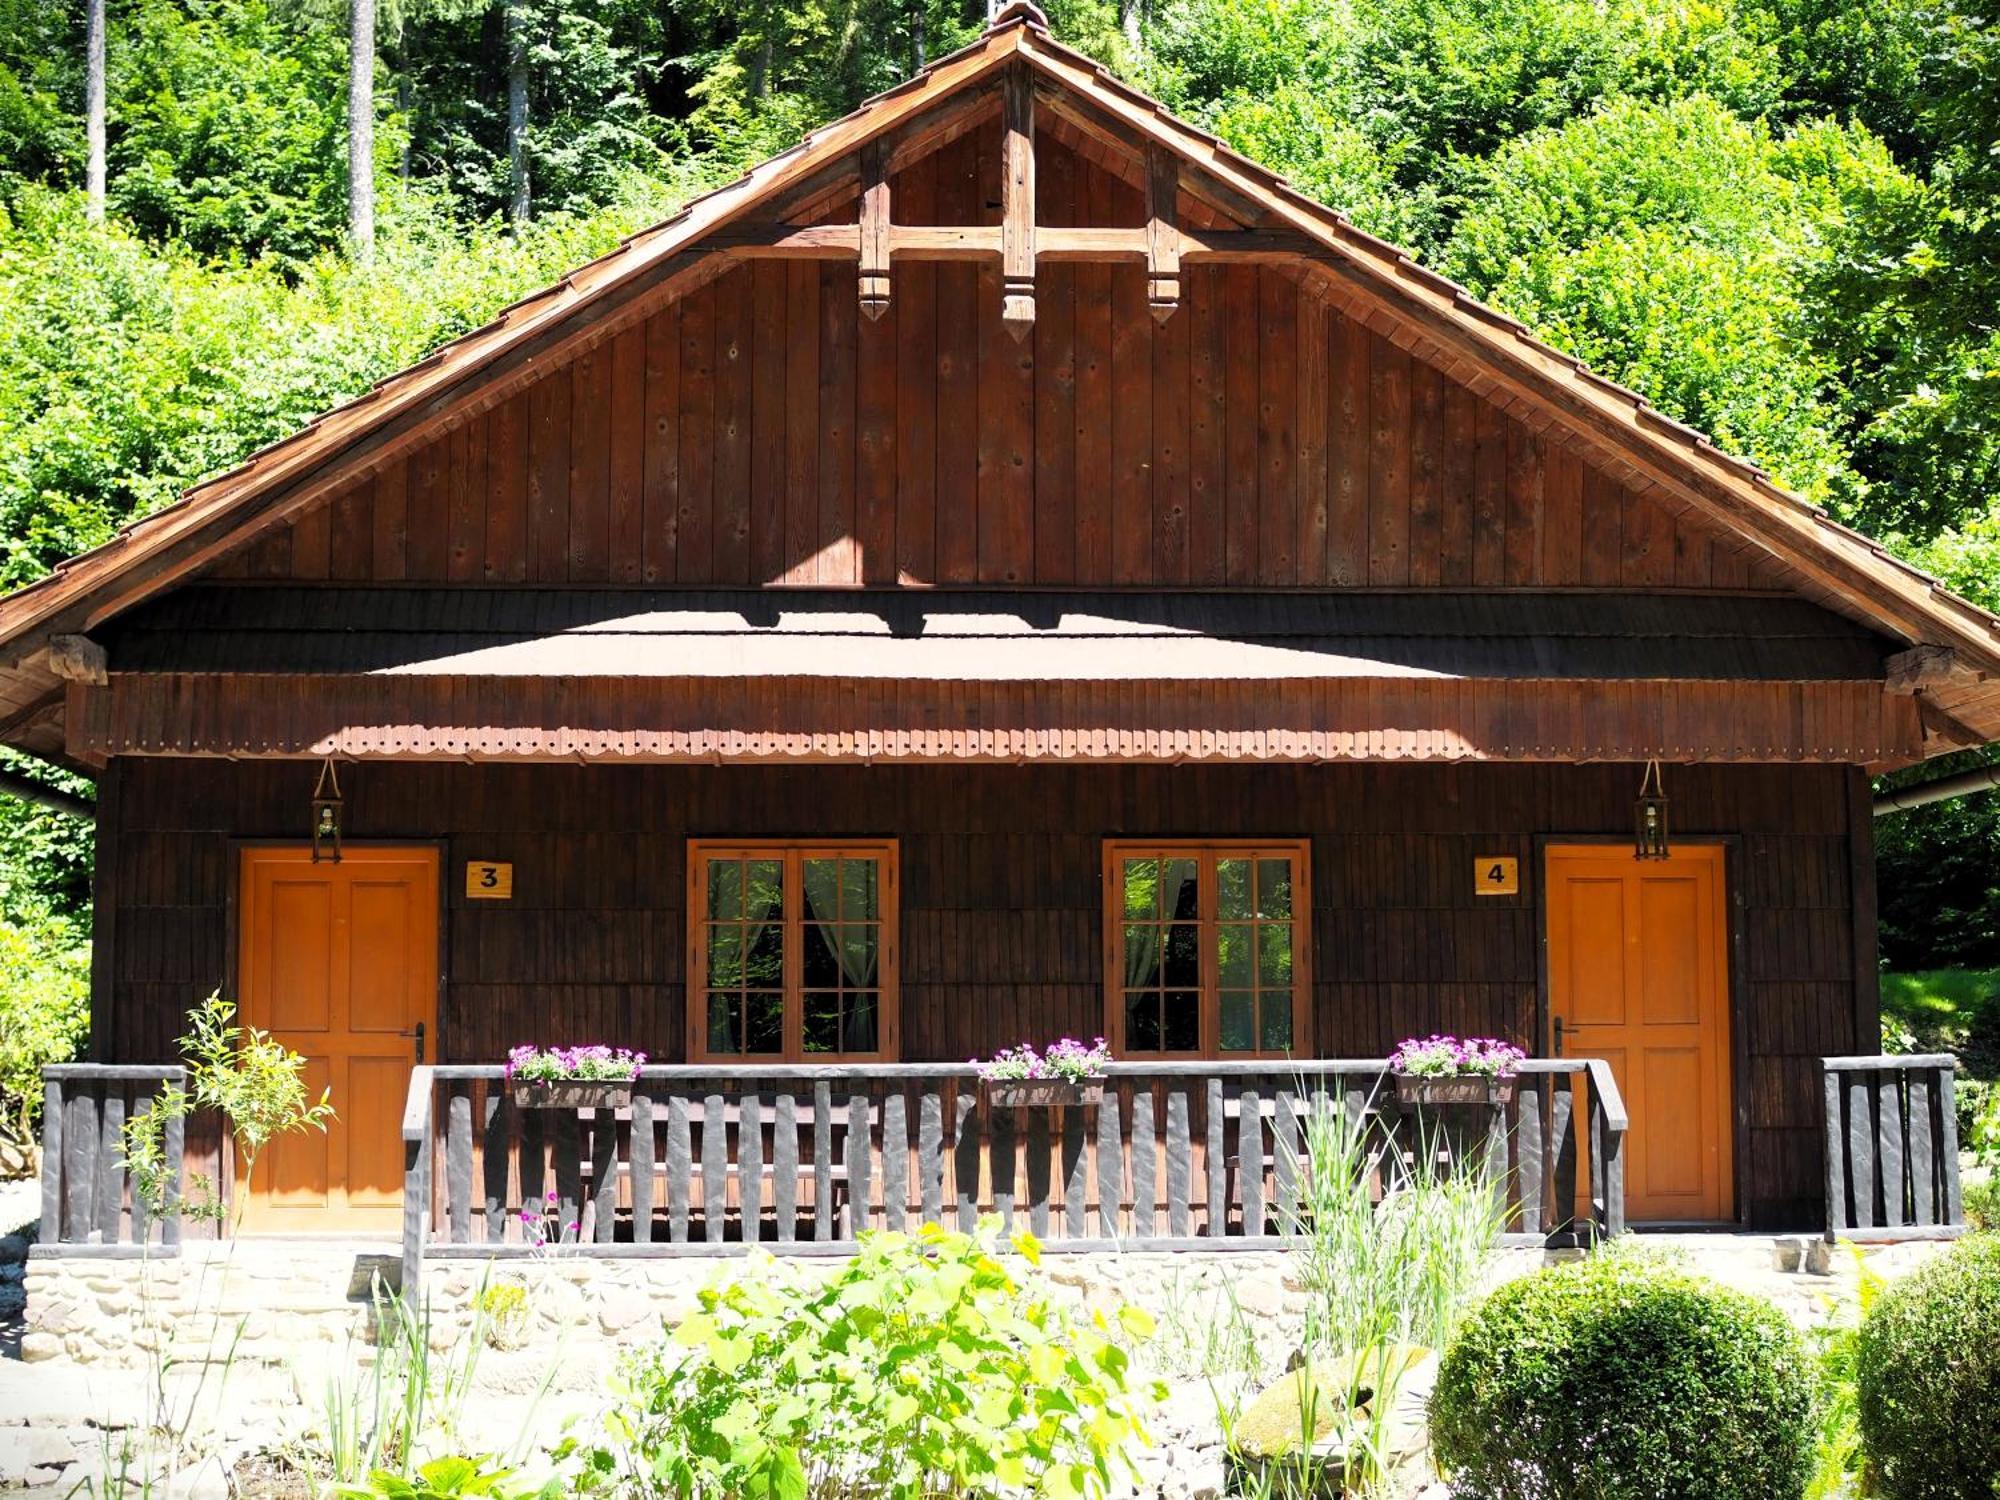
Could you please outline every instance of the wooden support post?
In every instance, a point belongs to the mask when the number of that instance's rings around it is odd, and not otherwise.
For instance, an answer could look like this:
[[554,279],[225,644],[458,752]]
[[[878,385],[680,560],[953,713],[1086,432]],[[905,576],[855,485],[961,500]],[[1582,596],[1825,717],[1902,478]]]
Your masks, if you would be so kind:
[[1176,203],[1179,185],[1179,169],[1176,159],[1162,147],[1154,146],[1148,153],[1146,192],[1148,300],[1153,317],[1163,324],[1180,306],[1181,237],[1178,228]]
[[861,158],[862,188],[859,210],[859,303],[862,314],[873,322],[888,310],[891,294],[890,250],[892,213],[889,182],[885,170],[880,142],[864,147]]
[[1016,340],[1023,339],[1035,321],[1035,186],[1033,144],[1033,88],[1026,67],[1017,67],[1006,77],[1003,87],[1003,135],[1001,159],[1003,324]]

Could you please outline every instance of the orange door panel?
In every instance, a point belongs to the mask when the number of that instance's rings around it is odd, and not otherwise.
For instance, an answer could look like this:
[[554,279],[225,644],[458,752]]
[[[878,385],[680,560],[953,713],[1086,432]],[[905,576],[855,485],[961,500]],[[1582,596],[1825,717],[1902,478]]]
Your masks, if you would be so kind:
[[307,1058],[306,1083],[312,1097],[329,1088],[336,1116],[328,1131],[291,1134],[271,1144],[258,1164],[244,1210],[244,1228],[264,1232],[347,1232],[398,1227],[402,1173],[400,1122],[419,1025],[434,1039],[438,928],[438,860],[432,849],[349,848],[340,862],[313,863],[306,848],[245,849],[241,865],[239,985],[242,1019]]
[[1632,1222],[1720,1222],[1733,1217],[1733,1168],[1725,890],[1721,847],[1680,846],[1664,861],[1642,861],[1606,846],[1551,847],[1547,859],[1549,1009],[1565,1055],[1603,1058],[1610,1063],[1631,1120],[1625,1151],[1627,1215]]

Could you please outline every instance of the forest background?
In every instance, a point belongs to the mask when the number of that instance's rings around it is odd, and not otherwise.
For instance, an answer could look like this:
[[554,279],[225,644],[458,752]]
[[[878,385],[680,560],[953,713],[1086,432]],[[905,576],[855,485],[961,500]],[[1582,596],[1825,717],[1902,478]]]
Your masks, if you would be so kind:
[[[986,12],[958,0],[0,0],[0,588],[21,584],[333,405],[978,33]],[[1054,33],[1395,243],[1988,606],[2000,606],[2000,0],[1048,0]],[[75,819],[0,796],[0,1096],[82,1027],[89,919],[90,831]],[[1952,981],[2000,1024],[2000,804],[2000,793],[1909,811],[1879,823],[1883,958],[1891,968],[1974,971]],[[88,783],[14,756],[15,772],[87,795]]]

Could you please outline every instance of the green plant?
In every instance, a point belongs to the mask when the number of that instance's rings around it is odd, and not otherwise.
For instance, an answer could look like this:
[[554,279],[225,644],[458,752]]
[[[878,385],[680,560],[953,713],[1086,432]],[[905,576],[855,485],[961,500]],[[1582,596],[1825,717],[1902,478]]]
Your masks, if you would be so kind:
[[2000,1495],[2000,1235],[1970,1236],[1937,1259],[1886,1290],[1860,1327],[1857,1372],[1860,1426],[1881,1493],[1893,1500],[1973,1500]]
[[[1130,1351],[1102,1313],[1080,1322],[994,1251],[990,1226],[975,1236],[926,1225],[921,1233],[864,1235],[855,1256],[823,1278],[763,1257],[727,1283],[708,1288],[668,1343],[638,1353],[598,1437],[559,1449],[577,1491],[678,1500],[802,1500],[807,1497],[896,1500],[965,1495],[1102,1496],[1132,1471],[1131,1449],[1147,1440]],[[1151,1333],[1150,1317],[1126,1307],[1118,1326],[1130,1338]],[[1030,1267],[1039,1262],[1039,1247],[1025,1234],[1013,1242]]]
[[1990,1172],[1986,1175],[1967,1181],[1963,1189],[1963,1203],[1967,1225],[1975,1231],[2000,1231],[2000,1174]]
[[1971,1124],[1966,1144],[1976,1163],[1987,1168],[2000,1167],[2000,1090],[1988,1092]]
[[489,1458],[452,1456],[435,1459],[420,1466],[411,1477],[380,1470],[371,1473],[366,1484],[340,1484],[332,1492],[346,1500],[440,1500],[463,1496],[515,1497],[533,1492],[513,1482],[513,1471],[495,1466]]
[[1162,1374],[1215,1380],[1256,1375],[1263,1368],[1257,1326],[1243,1308],[1231,1283],[1224,1280],[1213,1303],[1204,1303],[1197,1285],[1190,1285],[1178,1267],[1170,1273],[1159,1310],[1157,1334],[1148,1348],[1149,1366]]
[[[493,1340],[494,1318],[525,1315],[528,1292],[515,1282],[483,1282],[470,1300],[471,1320],[455,1340],[444,1336],[427,1298],[414,1302],[377,1285],[374,1302],[375,1350],[372,1360],[353,1349],[342,1373],[330,1376],[323,1392],[322,1423],[317,1442],[289,1455],[295,1467],[319,1480],[350,1487],[376,1483],[384,1474],[402,1483],[416,1483],[427,1465],[426,1450],[446,1461],[460,1442],[462,1421],[485,1346]],[[528,1405],[531,1412],[545,1396],[561,1364],[552,1357]],[[520,1461],[528,1441],[525,1422],[520,1445],[496,1459],[506,1465]]]
[[1810,1355],[1782,1314],[1768,1304],[1634,1254],[1601,1254],[1581,1263],[1537,1272],[1498,1289],[1472,1314],[1444,1357],[1430,1408],[1434,1447],[1458,1494],[1489,1500],[1651,1500],[1664,1496],[1699,1496],[1706,1500],[1795,1500],[1804,1494],[1813,1462],[1815,1403]]
[[[327,1093],[310,1103],[303,1079],[306,1060],[257,1028],[236,1026],[234,1004],[213,993],[190,1016],[191,1030],[178,1042],[188,1068],[188,1087],[164,1089],[152,1109],[125,1122],[124,1161],[134,1189],[156,1218],[165,1213],[178,1164],[167,1161],[163,1145],[166,1122],[204,1107],[221,1112],[240,1156],[236,1200],[239,1219],[261,1152],[277,1136],[311,1130],[325,1131],[335,1114]],[[228,1211],[210,1187],[199,1201],[182,1204],[182,1213],[223,1219]]]
[[[121,1145],[124,1165],[135,1197],[158,1220],[174,1205],[183,1213],[224,1221],[227,1209],[211,1186],[196,1178],[196,1198],[175,1205],[179,1165],[165,1149],[165,1124],[202,1106],[220,1111],[239,1158],[237,1209],[239,1220],[262,1150],[278,1136],[313,1129],[324,1131],[334,1114],[326,1094],[310,1103],[303,1080],[306,1060],[259,1030],[234,1025],[234,1005],[213,993],[190,1016],[190,1030],[178,1043],[187,1064],[187,1086],[167,1086],[156,1098],[152,1109],[127,1120]],[[163,1323],[153,1297],[150,1273],[142,1267],[140,1303],[146,1329],[155,1413],[152,1429],[167,1473],[173,1473],[210,1379],[226,1387],[246,1320],[239,1316],[223,1341],[224,1312],[219,1304],[209,1316],[193,1363],[196,1377],[175,1387],[169,1377],[184,1362],[178,1344],[185,1329],[178,1320]],[[204,1255],[193,1300],[199,1306],[214,1262]],[[220,1272],[226,1278],[236,1242],[233,1233]]]
[[1820,1389],[1813,1472],[1806,1489],[1806,1500],[1839,1500],[1861,1492],[1865,1467],[1857,1388],[1859,1321],[1870,1313],[1886,1283],[1870,1267],[1858,1247],[1848,1244],[1847,1248],[1858,1273],[1858,1299],[1851,1309],[1829,1299],[1824,1304],[1829,1315],[1808,1331],[1808,1340],[1817,1369]]
[[476,1317],[485,1325],[485,1337],[494,1347],[507,1348],[517,1345],[530,1318],[531,1308],[528,1290],[517,1281],[498,1281],[482,1287],[472,1304]]

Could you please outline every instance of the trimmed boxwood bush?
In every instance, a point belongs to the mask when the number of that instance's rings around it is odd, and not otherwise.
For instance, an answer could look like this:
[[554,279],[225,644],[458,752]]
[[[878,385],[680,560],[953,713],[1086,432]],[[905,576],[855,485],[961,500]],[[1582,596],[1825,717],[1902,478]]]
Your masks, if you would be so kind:
[[1445,1355],[1430,1409],[1433,1447],[1458,1496],[1491,1500],[1797,1500],[1811,1472],[1815,1410],[1813,1369],[1799,1336],[1775,1307],[1656,1262],[1628,1255],[1602,1255],[1519,1279],[1497,1290],[1475,1310]]
[[1943,1256],[1884,1291],[1862,1322],[1858,1354],[1859,1415],[1865,1452],[1878,1477],[1878,1491],[1894,1500],[1969,1500],[2000,1496],[2000,1234],[1969,1237]]

